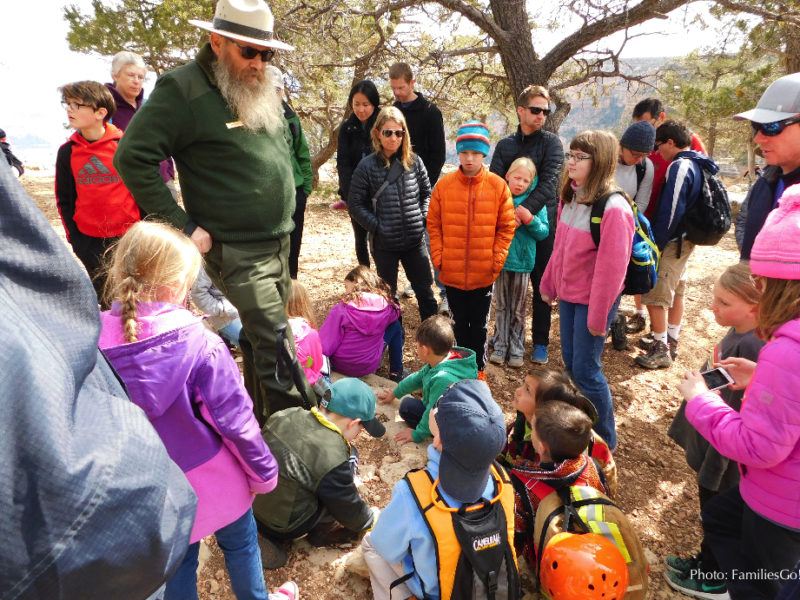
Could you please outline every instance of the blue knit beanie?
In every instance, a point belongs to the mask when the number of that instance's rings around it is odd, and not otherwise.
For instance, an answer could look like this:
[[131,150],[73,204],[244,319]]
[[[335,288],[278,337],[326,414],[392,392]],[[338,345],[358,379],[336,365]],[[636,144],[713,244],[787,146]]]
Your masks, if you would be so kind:
[[656,130],[648,121],[640,121],[634,123],[627,128],[620,139],[621,146],[635,152],[641,152],[650,153],[654,147],[656,135]]
[[468,151],[475,151],[479,152],[485,156],[489,154],[490,147],[489,132],[488,128],[485,124],[478,122],[468,122],[459,127],[456,142],[456,149],[457,153]]

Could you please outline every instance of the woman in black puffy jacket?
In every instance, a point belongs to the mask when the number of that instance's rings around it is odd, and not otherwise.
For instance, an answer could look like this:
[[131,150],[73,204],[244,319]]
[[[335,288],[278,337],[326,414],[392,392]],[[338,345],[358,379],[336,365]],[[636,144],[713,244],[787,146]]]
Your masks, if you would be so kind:
[[[338,193],[341,199],[330,206],[333,208],[347,208],[347,202],[352,175],[360,161],[373,152],[371,137],[371,130],[377,117],[380,103],[378,90],[372,81],[362,80],[354,85],[350,92],[347,105],[352,109],[352,113],[341,125],[338,137],[337,154],[337,169],[339,181]],[[351,217],[355,240],[355,251],[359,264],[370,267],[370,260],[367,242],[367,231]]]
[[[369,232],[372,252],[378,274],[390,286],[392,293],[396,293],[398,269],[400,262],[417,297],[421,321],[436,313],[437,306],[431,286],[433,281],[430,262],[425,243],[426,219],[431,190],[424,164],[418,156],[412,153],[405,119],[398,108],[390,107],[381,110],[371,131],[372,144],[375,151],[360,162],[353,174],[348,197],[348,205],[352,218]],[[393,181],[373,200],[392,169],[395,162],[400,175]]]

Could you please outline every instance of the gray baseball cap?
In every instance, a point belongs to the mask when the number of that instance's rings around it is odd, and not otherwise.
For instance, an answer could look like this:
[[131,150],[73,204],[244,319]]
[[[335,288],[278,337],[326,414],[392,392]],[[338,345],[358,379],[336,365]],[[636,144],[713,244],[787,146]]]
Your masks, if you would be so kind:
[[772,83],[761,96],[756,108],[736,115],[732,118],[738,120],[747,120],[757,123],[769,123],[790,118],[800,114],[800,73],[795,73],[780,78]]

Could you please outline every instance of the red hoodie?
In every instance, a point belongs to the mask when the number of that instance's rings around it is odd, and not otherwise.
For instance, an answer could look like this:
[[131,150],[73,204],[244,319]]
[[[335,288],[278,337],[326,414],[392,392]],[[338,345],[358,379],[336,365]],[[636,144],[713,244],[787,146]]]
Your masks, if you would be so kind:
[[77,130],[59,150],[56,166],[56,199],[62,222],[70,240],[76,231],[88,236],[99,238],[111,238],[120,236],[126,232],[130,226],[141,218],[139,208],[114,167],[112,161],[123,132],[111,124],[106,124],[103,136],[94,142],[89,142]]

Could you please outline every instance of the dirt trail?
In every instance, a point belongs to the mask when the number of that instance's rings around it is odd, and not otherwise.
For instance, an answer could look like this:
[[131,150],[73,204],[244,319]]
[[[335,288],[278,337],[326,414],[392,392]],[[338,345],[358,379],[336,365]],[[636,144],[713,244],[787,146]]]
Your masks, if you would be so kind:
[[[619,447],[615,456],[619,471],[619,492],[616,499],[638,529],[651,566],[650,597],[660,599],[682,597],[667,587],[662,578],[662,559],[666,554],[696,552],[700,537],[697,490],[693,472],[688,469],[681,450],[667,438],[666,431],[681,401],[675,387],[682,372],[699,366],[709,354],[714,343],[724,335],[724,329],[716,324],[709,308],[711,289],[720,272],[739,258],[731,232],[717,247],[699,247],[690,259],[686,309],[678,359],[670,370],[645,371],[633,365],[635,335],[629,338],[631,350],[619,353],[608,346],[604,358],[605,371],[611,385],[619,434]],[[328,209],[334,189],[329,186],[309,198],[300,264],[300,281],[308,288],[321,321],[342,292],[344,274],[356,264],[350,222],[345,213]],[[370,598],[369,582],[361,576],[351,548],[315,549],[302,540],[294,543],[287,566],[267,573],[268,583],[275,588],[286,579],[293,579],[300,585],[302,597],[311,600]],[[412,444],[399,448],[391,438],[401,424],[395,422],[395,410],[386,406],[380,410],[389,432],[384,440],[359,437],[362,489],[369,502],[382,508],[389,500],[392,484],[409,468],[422,465],[425,448]],[[201,600],[234,600],[221,554],[212,539],[208,540],[211,554],[201,570],[199,582]],[[525,371],[487,365],[488,383],[508,419],[512,419],[511,396]],[[54,204],[52,178],[24,176],[23,184],[62,237],[63,233]],[[416,300],[402,300],[407,341],[412,339],[419,322]],[[563,368],[559,348],[557,312],[553,319],[550,368]],[[406,343],[406,367],[413,369],[421,367],[413,355],[413,344]],[[376,388],[391,383],[374,375],[366,380]],[[621,309],[632,310],[632,301],[626,297]],[[525,340],[530,340],[529,322]],[[532,592],[525,599],[538,598]]]

